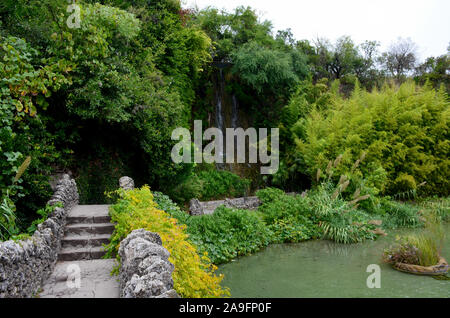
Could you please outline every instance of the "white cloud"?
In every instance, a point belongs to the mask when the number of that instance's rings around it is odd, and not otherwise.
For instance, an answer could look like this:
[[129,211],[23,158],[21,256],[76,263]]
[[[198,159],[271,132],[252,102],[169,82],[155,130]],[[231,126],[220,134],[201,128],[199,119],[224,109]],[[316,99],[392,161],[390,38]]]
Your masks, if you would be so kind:
[[192,7],[196,5],[201,9],[210,6],[226,9],[230,11],[239,5],[250,6],[262,14],[263,19],[272,20],[275,30],[291,28],[297,39],[313,39],[317,37],[325,37],[333,40],[343,35],[350,35],[355,42],[359,43],[365,40],[376,40],[382,43],[382,49],[386,48],[399,37],[405,38],[409,37],[418,44],[420,58],[423,59],[429,56],[435,56],[445,54],[450,41],[450,0],[379,0],[375,1],[359,0],[231,0],[184,0],[185,7]]

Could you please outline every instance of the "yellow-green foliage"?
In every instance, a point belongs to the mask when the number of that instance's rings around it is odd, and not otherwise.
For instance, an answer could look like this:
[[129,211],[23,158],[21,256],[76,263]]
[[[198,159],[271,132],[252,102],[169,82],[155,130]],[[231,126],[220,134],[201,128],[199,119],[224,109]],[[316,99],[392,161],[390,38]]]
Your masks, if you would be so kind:
[[333,92],[330,106],[322,110],[315,107],[307,117],[304,127],[305,136],[297,136],[297,155],[310,175],[314,180],[317,169],[327,165],[328,158],[334,158],[342,154],[342,163],[335,176],[339,176],[344,171],[350,169],[352,165],[363,153],[368,154],[359,168],[368,177],[366,186],[371,186],[382,192],[394,194],[414,190],[426,180],[425,186],[420,187],[424,194],[435,194],[448,195],[449,185],[450,144],[449,135],[449,118],[450,113],[448,96],[443,89],[437,91],[427,86],[421,88],[410,81],[398,87],[386,85],[379,91],[367,92],[356,87],[350,98],[346,99]]
[[163,245],[171,254],[169,261],[173,263],[175,267],[172,277],[174,281],[174,287],[180,296],[188,298],[225,297],[230,295],[229,291],[220,286],[223,276],[214,274],[217,267],[212,264],[206,253],[202,256],[199,256],[195,247],[188,240],[188,236],[185,231],[185,225],[179,225],[176,219],[172,218],[164,211],[157,209],[157,205],[153,199],[153,195],[148,187],[145,186],[140,189],[136,189],[131,191],[119,191],[121,198],[118,203],[111,208],[111,215],[112,219],[116,224],[116,228],[108,248],[108,252],[117,252],[121,241],[130,233],[134,230],[143,228],[149,231],[158,233],[162,239]]

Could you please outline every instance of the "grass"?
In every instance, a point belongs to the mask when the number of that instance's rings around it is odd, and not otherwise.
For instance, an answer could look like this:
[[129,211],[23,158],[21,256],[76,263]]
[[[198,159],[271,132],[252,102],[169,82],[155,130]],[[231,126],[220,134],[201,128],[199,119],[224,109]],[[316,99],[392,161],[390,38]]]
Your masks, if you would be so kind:
[[389,263],[402,262],[414,265],[426,266],[431,266],[436,265],[439,261],[446,234],[442,225],[441,217],[434,211],[430,211],[423,215],[425,226],[424,230],[420,233],[405,236],[400,238],[400,243],[395,246],[391,247],[385,251],[385,261]]

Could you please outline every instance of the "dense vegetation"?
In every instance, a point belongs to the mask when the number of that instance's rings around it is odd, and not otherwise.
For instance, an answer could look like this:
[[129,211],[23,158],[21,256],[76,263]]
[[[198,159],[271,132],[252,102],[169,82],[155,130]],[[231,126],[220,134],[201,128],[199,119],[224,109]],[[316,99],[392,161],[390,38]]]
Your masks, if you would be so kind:
[[229,197],[241,197],[246,196],[249,192],[250,180],[241,177],[228,171],[219,170],[218,172],[214,167],[198,171],[195,169],[193,174],[189,176],[186,180],[167,191],[173,200],[179,203],[187,203],[191,198],[196,198],[202,201],[207,201]]
[[182,224],[186,225],[187,239],[196,246],[200,253],[206,253],[214,264],[227,262],[239,256],[251,254],[270,244],[277,243],[294,243],[317,238],[327,239],[340,243],[355,243],[370,239],[374,239],[379,235],[385,235],[390,229],[400,227],[421,227],[425,224],[421,215],[434,212],[439,222],[448,220],[450,213],[448,200],[412,204],[393,201],[389,197],[372,198],[370,194],[363,194],[361,188],[352,191],[351,185],[361,179],[342,176],[336,185],[332,180],[332,175],[339,169],[339,158],[324,171],[325,177],[319,186],[301,195],[289,195],[277,188],[269,188],[256,192],[262,203],[257,211],[237,210],[221,206],[211,215],[191,216],[183,211],[167,196],[158,192],[154,192],[154,199],[160,209],[165,211]]
[[[170,159],[171,142],[169,136],[175,127],[189,126],[191,104],[193,100],[195,81],[202,68],[210,59],[211,40],[196,25],[187,25],[180,14],[180,4],[176,1],[142,1],[132,8],[126,1],[104,1],[104,5],[85,0],[81,4],[81,28],[69,28],[67,24],[67,2],[63,0],[40,1],[3,1],[0,5],[0,52],[1,136],[0,186],[2,193],[2,201],[9,211],[16,211],[23,229],[35,216],[35,211],[43,205],[50,195],[49,177],[53,172],[70,171],[78,182],[82,203],[101,203],[107,200],[103,193],[114,189],[120,176],[127,174],[133,176],[138,183],[148,183],[166,189],[187,177],[192,167],[188,165],[176,166]],[[28,155],[32,162],[21,179],[13,180],[18,168]]]
[[153,196],[148,187],[144,187],[131,191],[119,191],[120,198],[117,204],[111,206],[111,213],[112,221],[116,223],[115,231],[111,239],[111,243],[107,247],[109,256],[115,255],[118,250],[121,241],[134,230],[143,228],[149,231],[158,233],[161,237],[164,246],[170,253],[169,261],[175,265],[175,269],[173,273],[174,288],[180,296],[190,298],[221,297],[229,295],[228,291],[220,286],[221,277],[214,274],[216,267],[210,263],[207,253],[198,253],[195,246],[187,240],[188,236],[185,232],[185,226],[180,224],[167,213],[157,208],[157,204],[153,200]]
[[327,164],[328,158],[342,156],[341,167],[334,176],[338,178],[344,169],[350,170],[356,159],[365,153],[365,160],[360,163],[361,171],[368,177],[364,187],[372,194],[394,194],[420,189],[420,195],[448,195],[449,181],[449,105],[448,97],[443,89],[436,91],[429,86],[417,87],[413,82],[403,83],[399,88],[385,84],[380,90],[369,92],[356,87],[349,98],[345,98],[336,92],[324,92],[314,101],[310,101],[310,91],[296,93],[284,113],[283,119],[285,132],[292,134],[288,158],[284,167],[285,178],[289,178],[289,174],[307,173],[314,179],[317,169]]

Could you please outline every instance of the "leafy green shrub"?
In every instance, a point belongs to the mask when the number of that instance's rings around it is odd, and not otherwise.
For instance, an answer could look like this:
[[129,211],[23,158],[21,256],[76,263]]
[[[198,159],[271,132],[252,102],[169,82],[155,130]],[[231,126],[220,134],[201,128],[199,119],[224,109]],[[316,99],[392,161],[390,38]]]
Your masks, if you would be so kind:
[[306,222],[299,222],[298,218],[292,217],[288,217],[286,218],[274,220],[276,221],[267,227],[272,231],[273,235],[272,243],[295,243],[307,240],[312,238],[311,233],[311,225]]
[[200,171],[193,174],[184,182],[174,188],[169,194],[176,202],[184,203],[187,202],[193,198],[196,198],[202,201],[206,201],[218,199],[222,199],[226,197],[237,197],[244,196],[249,192],[250,181],[228,171],[207,170],[209,171]]
[[256,196],[260,199],[263,205],[277,200],[285,195],[285,193],[283,190],[275,188],[267,188],[265,189],[259,190],[256,192]]
[[234,197],[243,196],[247,194],[249,189],[250,184],[250,180],[242,178],[237,175],[227,171],[203,171],[198,174],[199,178],[203,181],[202,200],[206,200],[222,198],[225,196]]
[[189,241],[196,245],[200,253],[206,252],[213,263],[218,264],[223,263],[242,255],[246,255],[257,251],[271,243],[272,233],[258,216],[255,212],[244,210],[236,210],[227,208],[223,206],[219,207],[212,215],[192,216],[184,212],[167,196],[161,193],[155,192],[155,200],[159,208],[165,211],[181,223],[186,225],[186,230],[189,235]]
[[421,225],[420,217],[419,213],[421,209],[417,206],[414,206],[410,204],[394,201],[387,198],[383,198],[380,203],[380,206],[377,208],[376,213],[381,214],[384,223],[384,227],[390,228],[405,227],[416,227]]
[[270,198],[270,201],[263,201],[268,199],[267,195],[274,194],[280,190],[276,191],[269,189],[268,191],[264,190],[256,192],[259,198],[263,197],[262,202],[264,202],[258,209],[263,215],[264,221],[268,224],[272,224],[277,220],[287,218],[292,216],[297,217],[305,215],[310,211],[307,200],[304,199],[298,196],[290,196],[281,191],[281,195],[275,198]]
[[259,219],[255,213],[245,210],[236,210],[223,207],[217,208],[213,215],[205,215],[197,217],[191,217],[186,224],[189,235],[189,239],[198,247],[200,252],[206,252],[214,264],[220,264],[231,260],[239,256],[246,255],[257,251],[269,244],[271,234],[265,225],[263,221]]
[[397,193],[402,193],[406,191],[413,190],[417,188],[417,185],[415,180],[413,176],[406,174],[402,173],[393,181],[392,190],[393,191]]
[[187,223],[190,216],[189,214],[181,210],[179,206],[174,203],[170,198],[170,197],[160,192],[153,192],[154,200],[158,207],[160,209],[168,213],[172,217],[177,219],[181,224],[185,224]]
[[376,178],[372,184],[380,193],[394,194],[400,191],[412,190],[425,181],[428,182],[420,188],[420,195],[438,194],[448,196],[450,175],[448,150],[449,142],[448,128],[450,107],[447,94],[442,90],[437,91],[428,86],[420,87],[408,81],[398,88],[386,85],[379,91],[367,92],[356,87],[350,98],[346,99],[335,92],[332,96],[330,106],[324,110],[314,107],[302,125],[304,134],[296,136],[297,144],[296,162],[303,163],[295,169],[306,171],[314,179],[317,169],[325,165],[328,157],[336,157],[342,153],[342,164],[333,177],[337,178],[345,171],[349,171],[356,159],[364,152],[368,155],[359,167],[368,180],[377,172],[381,177],[384,173],[386,178]]
[[[67,64],[64,60],[57,63],[50,61],[43,63],[41,54],[26,41],[20,38],[11,36],[6,37],[0,36],[0,116],[1,120],[0,131],[0,197],[8,196],[10,203],[16,206],[15,212],[21,228],[25,228],[34,217],[35,211],[47,201],[51,194],[48,178],[52,166],[60,156],[60,152],[55,149],[54,143],[55,137],[46,130],[47,120],[41,113],[48,107],[47,99],[62,86],[70,82],[67,76]],[[27,162],[27,173],[23,177],[15,178],[21,168],[20,164]]]
[[[280,228],[274,231],[282,236],[274,239],[281,242],[283,238],[289,241],[310,237],[320,237],[342,243],[354,243],[375,238],[373,231],[374,226],[368,223],[371,218],[362,211],[357,210],[359,203],[367,199],[369,195],[361,195],[361,189],[357,190],[353,195],[352,201],[346,201],[344,197],[351,181],[343,174],[336,186],[332,181],[332,176],[335,168],[339,167],[341,156],[333,162],[330,161],[323,176],[320,169],[316,174],[317,180],[326,179],[305,195],[288,196],[282,191],[275,189],[265,189],[256,193],[263,203],[258,209],[263,215],[264,220],[271,226]],[[295,235],[297,226],[302,227],[304,236],[297,237],[290,234],[291,230]]]
[[185,181],[177,185],[172,189],[168,191],[168,192],[173,200],[180,203],[184,203],[188,202],[193,198],[201,198],[203,189],[203,182],[196,174],[192,175]]

